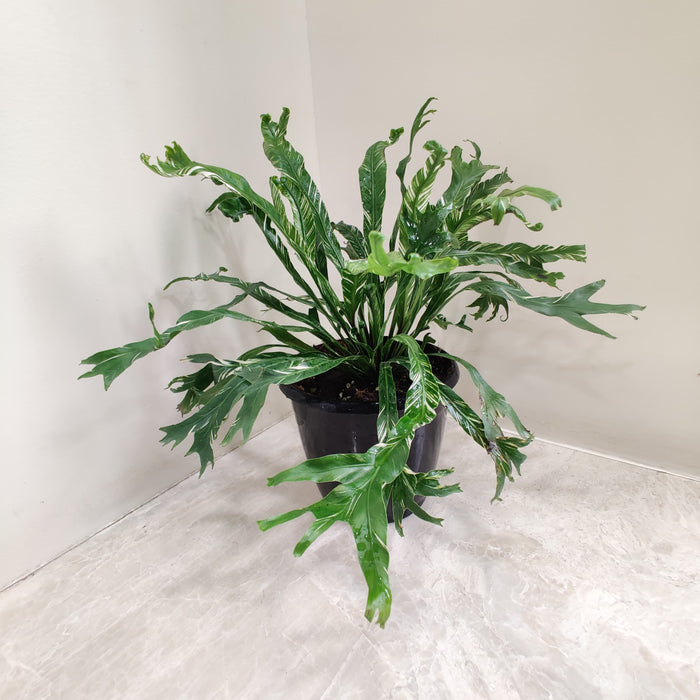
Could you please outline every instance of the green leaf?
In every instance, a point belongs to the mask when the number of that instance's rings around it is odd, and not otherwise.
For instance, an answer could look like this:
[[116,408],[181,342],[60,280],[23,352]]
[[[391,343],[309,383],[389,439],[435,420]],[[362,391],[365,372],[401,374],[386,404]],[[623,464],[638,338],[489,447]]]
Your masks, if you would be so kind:
[[466,324],[467,315],[465,314],[457,321],[451,321],[447,319],[447,318],[440,314],[434,320],[437,325],[441,328],[446,329],[450,326],[453,326],[469,332],[473,332],[473,328]]
[[441,382],[440,387],[441,400],[448,412],[457,422],[460,426],[476,443],[486,450],[494,463],[496,474],[496,490],[492,500],[499,499],[506,480],[513,481],[513,469],[520,475],[520,467],[526,457],[519,448],[526,446],[534,437],[529,433],[522,437],[509,437],[503,436],[497,424],[494,429],[495,416],[499,409],[493,407],[483,412],[487,415],[487,422],[491,424],[489,428],[490,438],[486,433],[485,423],[467,403],[452,389]]
[[445,225],[445,220],[450,211],[450,207],[428,204],[425,210],[419,217],[416,225],[411,222],[405,221],[409,246],[412,251],[432,258],[440,251],[444,251],[450,238]]
[[526,446],[532,439],[512,437],[499,437],[491,446],[489,453],[497,467],[497,484],[495,493],[491,501],[500,500],[500,496],[506,480],[513,481],[512,471],[514,468],[520,476],[520,467],[526,457],[520,450],[520,448]]
[[330,260],[338,270],[343,269],[344,263],[340,247],[333,233],[333,228],[317,187],[306,170],[304,160],[300,153],[293,148],[286,138],[286,129],[289,117],[289,110],[285,107],[278,123],[274,122],[269,115],[262,115],[261,126],[263,137],[263,149],[270,162],[286,177],[280,178],[280,185],[293,207],[297,218],[297,226],[305,239],[309,238],[313,244],[317,264],[321,272],[325,271],[326,258]]
[[271,203],[256,193],[250,186],[246,179],[240,175],[226,169],[215,166],[211,166],[191,160],[177,143],[173,142],[172,146],[165,146],[165,160],[156,159],[156,163],[151,163],[151,157],[145,154],[141,154],[141,161],[151,170],[157,174],[166,177],[200,176],[210,179],[217,185],[225,184],[232,191],[244,199],[250,206],[262,212],[275,223],[283,223],[280,219],[277,211]]
[[506,213],[512,214],[517,218],[524,223],[527,228],[532,231],[537,232],[541,231],[543,228],[543,224],[540,222],[535,223],[531,223],[526,217],[524,213],[518,208],[511,204],[507,205]]
[[494,224],[496,225],[500,224],[508,208],[508,200],[501,197],[497,197],[492,200],[490,207],[491,215]]
[[240,371],[242,375],[252,382],[256,381],[256,377],[260,377],[258,381],[270,384],[293,384],[328,371],[341,364],[351,362],[357,358],[351,356],[333,357],[314,349],[310,349],[309,351],[295,355],[287,354],[262,355],[240,363]]
[[[339,301],[323,271],[325,258],[319,250],[318,255],[309,255],[308,247],[309,241],[304,239],[304,234],[291,225],[283,208],[257,194],[242,176],[226,169],[192,161],[174,141],[172,146],[165,149],[166,160],[157,159],[155,164],[150,162],[150,157],[142,153],[141,160],[151,170],[162,176],[168,177],[201,175],[218,185],[224,185],[241,198],[235,206],[237,211],[234,217],[239,215],[245,207],[243,201],[247,202],[252,215],[269,244],[294,280],[311,298],[317,300],[319,309],[325,312],[329,319],[342,326],[344,321],[338,312]],[[310,217],[316,219],[311,244],[320,249],[326,247],[335,263],[342,263],[342,254],[333,234],[326,229],[324,217],[325,209],[319,199],[314,205],[310,202],[305,203],[302,218]],[[302,263],[310,273],[323,298],[318,300],[303,276],[298,273],[277,231],[275,225],[297,254]],[[306,195],[312,200],[317,193],[312,182],[305,180],[303,174],[299,174],[301,190],[307,185]],[[289,185],[288,190],[296,193],[294,186]],[[302,190],[299,194],[302,199],[305,195]],[[327,232],[329,237],[321,241]],[[223,213],[227,214],[226,206]],[[281,140],[285,141],[282,133]]]
[[551,209],[555,210],[561,207],[561,200],[554,192],[541,188],[527,186],[523,186],[513,190],[503,190],[490,199],[491,216],[495,225],[500,224],[503,218],[506,213],[511,213],[525,223],[527,227],[537,232],[542,229],[542,223],[530,224],[522,211],[513,205],[511,201],[514,197],[525,196],[525,195],[539,198],[548,203]]
[[[292,279],[307,295],[310,302],[323,312],[329,301],[322,295],[320,299],[313,291],[306,279],[300,272],[292,260],[288,250],[281,237],[273,226],[270,217],[261,210],[256,208],[252,208],[251,214],[270,247]],[[302,247],[295,234],[294,228],[288,221],[283,206],[272,205],[278,213],[278,219],[281,223],[280,229],[285,237],[299,257],[305,268],[314,261],[304,258]],[[278,198],[278,191],[272,187],[272,195],[274,201]]]
[[451,251],[452,256],[458,259],[460,266],[494,264],[498,265],[507,272],[523,278],[533,279],[556,287],[557,282],[564,277],[564,273],[547,271],[544,264],[561,260],[585,261],[586,254],[584,245],[568,245],[555,247],[547,245],[532,246],[521,242],[504,244],[478,241],[465,241],[461,249]]
[[[493,501],[499,498],[506,480],[513,480],[512,473],[514,468],[520,474],[520,467],[526,456],[518,449],[532,442],[533,435],[522,423],[514,410],[501,394],[494,390],[483,378],[473,365],[460,358],[443,354],[466,368],[479,393],[481,406],[480,417],[450,388],[443,384],[439,385],[440,397],[449,413],[456,419],[459,424],[477,443],[484,447],[494,462],[497,476],[497,485]],[[505,437],[499,422],[499,418],[508,418],[518,433],[519,437]]]
[[584,318],[585,315],[611,313],[629,315],[636,319],[633,312],[644,310],[644,306],[633,304],[608,304],[589,301],[590,297],[604,286],[605,281],[601,280],[585,285],[559,297],[534,297],[521,288],[509,283],[484,277],[468,287],[481,296],[471,305],[479,307],[479,313],[483,312],[484,304],[486,303],[507,308],[507,301],[510,299],[523,307],[544,315],[558,317],[579,328],[611,338],[615,337]]
[[335,481],[345,484],[365,483],[373,471],[375,452],[370,453],[357,453],[335,454],[317,458],[308,459],[293,467],[282,471],[268,479],[268,486],[274,486],[286,482],[309,481],[317,483],[323,483]]
[[459,250],[452,251],[453,255],[459,259],[460,265],[480,265],[494,263],[504,266],[502,260],[510,260],[523,262],[533,265],[554,262],[561,260],[586,261],[586,247],[582,245],[564,245],[555,247],[543,244],[534,246],[519,242],[505,244],[479,241],[469,241]]
[[[352,330],[347,319],[343,316],[340,302],[329,280],[322,249],[317,246],[318,238],[314,235],[309,235],[311,230],[303,218],[304,214],[297,210],[296,219],[297,225],[287,225],[284,234],[321,294],[318,300],[315,294],[310,296],[315,300],[318,311],[322,312],[339,333],[348,333]],[[294,199],[297,195],[296,190],[290,186],[288,180],[272,178],[270,182],[273,193],[277,192],[285,193]],[[289,265],[294,269],[294,265],[290,260]],[[331,231],[331,236],[335,239]]]
[[[402,334],[393,339],[406,347],[409,357],[409,372],[412,382],[407,394],[404,414],[387,433],[385,441],[374,446],[364,454],[338,454],[307,460],[270,478],[267,483],[271,486],[289,481],[340,482],[338,486],[322,500],[311,505],[259,522],[259,526],[264,530],[295,518],[307,512],[313,513],[317,520],[298,544],[295,552],[301,553],[323,532],[335,522],[344,521],[350,525],[355,539],[360,565],[368,586],[368,597],[365,615],[371,622],[376,617],[382,627],[390,615],[391,597],[388,574],[389,555],[386,543],[387,533],[387,484],[392,484],[406,465],[411,440],[417,427],[433,420],[439,400],[439,388],[427,358],[413,338]],[[381,400],[391,399],[388,375],[384,374]],[[393,412],[391,406],[382,406],[379,411],[387,415]],[[388,418],[386,425],[393,421]]]
[[553,212],[562,206],[561,198],[555,193],[549,190],[542,188],[524,185],[512,190],[503,190],[499,193],[499,197],[510,200],[515,197],[528,196],[538,198],[546,202],[550,207]]
[[429,360],[413,337],[404,334],[393,337],[394,341],[401,343],[406,347],[409,357],[409,372],[411,380],[411,385],[406,396],[404,414],[396,424],[395,431],[398,435],[404,435],[412,439],[417,428],[430,422],[435,418],[437,407],[439,403],[439,394],[438,381],[434,375]]
[[396,170],[396,174],[399,178],[402,203],[392,231],[390,242],[390,249],[394,251],[399,233],[400,224],[402,216],[401,212],[403,208],[403,198],[406,193],[406,188],[404,180],[406,169],[412,157],[414,141],[417,133],[429,123],[428,115],[435,113],[435,109],[428,109],[429,105],[437,98],[431,97],[420,108],[413,122],[410,134],[409,143],[409,149],[407,154],[399,163]]
[[259,385],[254,385],[245,393],[241,407],[239,409],[234,422],[222,441],[222,445],[230,444],[237,432],[241,431],[244,443],[249,439],[252,429],[257,418],[264,405],[268,389],[269,384],[261,384]]
[[137,360],[161,348],[156,337],[130,343],[123,346],[98,352],[81,361],[81,364],[90,364],[94,365],[93,369],[80,375],[79,379],[97,376],[103,376],[105,391],[109,388],[115,379]]
[[463,491],[458,484],[444,485],[439,481],[446,476],[453,474],[454,469],[438,469],[423,473],[416,473],[416,495],[429,497],[443,497]]
[[311,349],[309,345],[297,338],[293,334],[307,331],[308,329],[302,326],[284,325],[269,321],[260,320],[232,310],[224,306],[212,309],[189,311],[179,318],[177,324],[173,328],[179,332],[196,328],[211,324],[224,319],[230,319],[250,322],[260,326],[284,345],[293,348],[304,351]]
[[318,338],[328,337],[322,326],[317,320],[311,319],[307,313],[295,309],[275,295],[281,295],[285,300],[290,300],[310,306],[311,302],[306,298],[296,296],[271,286],[263,282],[246,282],[233,276],[222,274],[228,270],[222,267],[215,273],[201,273],[194,276],[183,276],[171,280],[163,289],[168,289],[171,285],[184,281],[212,281],[225,284],[242,290],[243,294],[237,297],[231,305],[239,304],[245,298],[250,297],[260,302],[268,308],[279,312],[289,318],[308,325],[307,330],[313,332]]
[[385,156],[386,148],[394,144],[403,132],[402,128],[391,130],[389,139],[372,144],[368,149],[359,170],[359,177],[360,191],[363,208],[363,227],[364,235],[368,236],[371,231],[380,231],[382,227],[382,222],[386,193],[386,180],[387,166]]
[[[183,416],[189,413],[195,406],[199,405],[201,398],[206,390],[213,384],[217,382],[218,378],[214,370],[218,361],[212,356],[210,356],[214,363],[205,359],[206,364],[200,369],[189,375],[180,376],[176,377],[169,383],[168,388],[174,393],[184,392],[185,396],[178,405],[178,409]],[[197,362],[193,355],[188,358],[191,362]]]
[[246,215],[252,215],[253,209],[249,201],[234,192],[228,191],[219,196],[206,210],[206,213],[210,213],[217,209],[228,218],[235,222],[239,221]]
[[451,388],[440,381],[439,387],[441,402],[445,405],[448,412],[465,432],[482,448],[487,449],[489,445],[489,441],[486,435],[483,421],[475,411]]
[[399,178],[401,185],[401,192],[403,197],[405,191],[404,178],[407,166],[411,159],[415,137],[421,129],[425,127],[429,122],[428,116],[435,113],[435,109],[428,109],[430,103],[437,99],[434,97],[429,97],[419,110],[413,122],[410,134],[408,154],[400,161],[397,167],[396,173]]
[[333,224],[334,229],[344,237],[347,243],[345,250],[349,258],[354,260],[366,257],[369,252],[363,233],[356,227],[342,222]]
[[120,347],[100,351],[81,361],[81,364],[90,364],[94,365],[93,369],[81,375],[79,379],[97,376],[103,376],[105,391],[109,388],[115,379],[137,360],[164,347],[181,332],[188,329],[177,325],[161,333],[157,331],[154,321],[154,311],[152,306],[149,302],[148,307],[149,320],[154,332],[154,337],[130,343]]
[[371,252],[366,260],[349,261],[346,265],[348,270],[353,274],[359,274],[363,272],[368,272],[385,277],[392,276],[404,271],[421,279],[428,279],[433,276],[449,272],[457,266],[458,262],[456,258],[450,257],[427,259],[415,253],[410,253],[406,259],[398,252],[387,253],[383,246],[385,238],[381,233],[375,231],[369,234]]
[[416,495],[423,496],[437,496],[442,497],[462,491],[458,484],[448,485],[441,485],[438,479],[450,473],[454,470],[436,470],[426,473],[419,472],[415,473],[405,468],[390,485],[392,510],[396,530],[403,536],[402,520],[405,510],[409,511],[424,521],[437,525],[442,525],[442,519],[430,515],[417,504],[414,499]]
[[421,301],[423,312],[416,323],[415,336],[426,330],[434,322],[441,327],[441,312],[449,301],[459,293],[461,282],[458,274],[452,274],[433,277],[426,286]]
[[207,466],[214,463],[214,457],[212,443],[216,438],[222,423],[226,420],[234,405],[244,396],[246,391],[251,386],[243,379],[235,375],[230,375],[207,391],[206,399],[200,409],[181,422],[160,428],[164,435],[160,442],[165,445],[172,443],[174,448],[191,434],[193,438],[192,444],[186,455],[197,453],[200,459],[200,475],[204,473]]
[[481,417],[486,438],[490,441],[502,436],[502,431],[498,423],[498,418],[505,417],[512,422],[516,430],[521,437],[531,440],[532,434],[522,423],[513,409],[503,396],[492,388],[483,378],[476,368],[464,359],[446,354],[442,354],[465,367],[479,393],[481,401]]
[[418,214],[426,210],[433,185],[438,173],[444,165],[447,157],[447,152],[438,142],[430,140],[423,146],[430,154],[423,168],[416,173],[403,197],[404,211],[408,212],[414,219],[418,218]]
[[385,362],[380,366],[379,381],[379,404],[380,408],[378,416],[377,427],[377,431],[379,442],[385,442],[398,421],[398,412],[396,390],[392,372],[391,363]]
[[295,553],[302,553],[316,537],[334,523],[342,520],[350,525],[356,543],[359,561],[368,586],[368,595],[365,615],[370,622],[377,616],[379,624],[383,627],[390,614],[391,596],[388,573],[389,557],[386,541],[387,535],[386,503],[382,494],[384,483],[395,478],[394,469],[397,473],[401,467],[398,463],[403,455],[385,448],[381,460],[377,446],[365,454],[332,455],[307,461],[268,480],[269,486],[288,481],[308,480],[317,481],[337,481],[341,483],[322,500],[305,508],[295,510],[276,517],[258,522],[263,531],[311,511],[317,519],[297,545]]
[[458,146],[453,147],[450,157],[452,172],[452,178],[449,186],[441,198],[444,203],[449,204],[457,208],[461,208],[472,189],[490,170],[499,168],[494,165],[483,165],[479,159],[480,151],[476,144],[472,142],[479,155],[465,163],[462,158],[462,149]]
[[192,434],[193,442],[187,454],[198,453],[200,460],[200,476],[207,466],[214,463],[213,442],[217,438],[219,430],[239,401],[244,400],[232,425],[221,444],[229,443],[238,431],[242,431],[244,440],[248,439],[255,421],[263,405],[266,392],[271,384],[292,384],[327,371],[353,358],[333,357],[312,349],[304,354],[293,355],[282,353],[260,353],[255,357],[224,362],[216,360],[210,364],[216,377],[215,385],[197,396],[198,411],[179,423],[160,428],[165,434],[161,441],[165,445],[173,442],[173,448]]
[[357,325],[357,315],[366,299],[367,293],[367,275],[363,273],[356,274],[352,274],[350,270],[346,268],[341,275],[341,284],[343,295],[343,312],[347,319],[349,319],[353,325]]
[[444,219],[448,211],[440,212],[433,207],[430,215],[435,221],[430,225],[422,221],[429,206],[429,200],[436,177],[446,161],[447,152],[440,144],[434,141],[428,141],[424,147],[430,154],[423,168],[419,170],[413,178],[408,188],[404,193],[402,204],[397,221],[400,242],[405,252],[424,252],[428,246],[428,242],[420,236],[433,238],[437,229]]
[[[453,210],[447,218],[446,223],[448,229],[452,235],[459,238],[460,244],[467,240],[467,235],[470,229],[479,224],[492,219],[491,203],[496,191],[503,185],[512,181],[506,169],[490,178],[482,180],[483,173],[479,172],[477,181],[470,184],[466,197],[460,205],[456,200]],[[479,162],[473,166],[478,171],[480,165],[483,168],[493,169],[499,166],[482,166]]]

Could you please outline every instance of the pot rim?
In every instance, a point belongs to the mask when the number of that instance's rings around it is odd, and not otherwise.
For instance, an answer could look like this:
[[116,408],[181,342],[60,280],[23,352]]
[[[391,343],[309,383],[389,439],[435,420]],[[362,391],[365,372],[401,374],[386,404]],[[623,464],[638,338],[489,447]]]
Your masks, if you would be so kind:
[[[379,401],[346,400],[330,401],[303,391],[295,385],[289,384],[280,384],[279,387],[283,394],[293,402],[305,404],[326,412],[339,413],[379,414]],[[452,389],[457,384],[460,374],[458,365],[454,360],[446,358],[449,363],[449,369],[446,375],[438,378]],[[438,354],[444,352],[441,348],[430,344],[427,349],[430,354]],[[397,396],[397,404],[399,411],[403,411],[405,401],[403,397]]]

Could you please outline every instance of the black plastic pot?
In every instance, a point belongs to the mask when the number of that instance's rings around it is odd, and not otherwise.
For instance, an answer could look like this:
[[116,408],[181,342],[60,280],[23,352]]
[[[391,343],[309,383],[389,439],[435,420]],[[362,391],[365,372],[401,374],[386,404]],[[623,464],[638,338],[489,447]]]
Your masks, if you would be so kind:
[[[304,391],[296,385],[280,385],[281,392],[291,399],[302,443],[307,459],[342,453],[360,453],[366,451],[378,442],[377,423],[379,408],[377,401],[328,401]],[[444,406],[438,405],[435,420],[417,429],[406,464],[415,472],[427,472],[436,468],[443,434],[446,412]],[[455,386],[459,378],[459,371],[455,362],[450,361],[449,368],[439,379],[451,387]],[[319,491],[325,496],[336,486],[338,482],[318,483]],[[390,502],[388,508],[389,522],[394,521]],[[425,497],[416,496],[415,500],[419,505],[424,502]],[[400,414],[403,406],[399,405]],[[411,512],[407,511],[404,517]]]

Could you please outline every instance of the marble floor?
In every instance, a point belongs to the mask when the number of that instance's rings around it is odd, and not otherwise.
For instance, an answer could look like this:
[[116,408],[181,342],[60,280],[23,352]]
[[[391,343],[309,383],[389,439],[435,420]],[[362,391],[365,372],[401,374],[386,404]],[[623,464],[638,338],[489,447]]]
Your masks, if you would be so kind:
[[201,480],[190,478],[0,595],[0,697],[14,700],[50,698],[83,699],[378,699],[641,698],[700,698],[700,483],[543,443],[532,444],[522,478],[507,487],[503,503],[489,504],[494,484],[487,457],[452,426],[448,426],[442,463],[454,466],[465,492],[427,503],[428,510],[446,518],[442,528],[411,518],[406,521],[404,539],[389,531],[394,609],[384,631],[362,618],[366,592],[349,531],[340,526],[328,532],[298,560],[291,550],[307,526],[300,520],[262,534],[255,520],[309,503],[315,496],[314,485],[296,483],[267,489],[264,478],[302,459],[295,426],[289,418],[225,457]]

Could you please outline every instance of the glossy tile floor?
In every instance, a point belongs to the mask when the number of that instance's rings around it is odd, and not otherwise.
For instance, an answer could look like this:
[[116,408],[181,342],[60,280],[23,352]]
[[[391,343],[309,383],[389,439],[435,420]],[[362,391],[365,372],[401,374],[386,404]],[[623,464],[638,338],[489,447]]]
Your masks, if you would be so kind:
[[26,698],[107,699],[314,698],[461,698],[615,698],[700,698],[700,483],[541,443],[532,444],[522,478],[506,491],[504,503],[489,505],[493,481],[487,458],[452,426],[448,426],[442,462],[455,466],[465,493],[428,503],[428,510],[446,518],[443,529],[412,518],[405,523],[406,538],[389,531],[394,608],[385,630],[363,620],[365,589],[348,530],[339,527],[328,532],[299,560],[290,551],[306,527],[301,520],[261,534],[255,520],[311,501],[315,486],[300,483],[267,489],[264,478],[302,458],[294,423],[288,419],[226,457],[204,479],[191,478],[0,595],[0,697],[15,700]]

